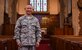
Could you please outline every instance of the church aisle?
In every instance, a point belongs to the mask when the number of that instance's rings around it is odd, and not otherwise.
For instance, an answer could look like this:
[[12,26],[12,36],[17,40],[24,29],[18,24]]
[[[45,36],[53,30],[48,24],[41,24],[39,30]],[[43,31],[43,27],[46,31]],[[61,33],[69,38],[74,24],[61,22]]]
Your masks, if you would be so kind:
[[44,39],[40,42],[40,46],[36,48],[38,49],[36,50],[51,50],[50,42],[49,39]]

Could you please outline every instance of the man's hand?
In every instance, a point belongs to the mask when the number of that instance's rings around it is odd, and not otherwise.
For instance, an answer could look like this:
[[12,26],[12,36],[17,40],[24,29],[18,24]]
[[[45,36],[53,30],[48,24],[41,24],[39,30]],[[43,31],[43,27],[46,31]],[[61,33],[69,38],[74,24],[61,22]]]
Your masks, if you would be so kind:
[[16,40],[18,47],[22,47],[20,46],[22,45],[19,39]]
[[19,46],[17,47],[22,47],[21,43],[16,44]]
[[39,47],[39,42],[36,42],[36,47]]

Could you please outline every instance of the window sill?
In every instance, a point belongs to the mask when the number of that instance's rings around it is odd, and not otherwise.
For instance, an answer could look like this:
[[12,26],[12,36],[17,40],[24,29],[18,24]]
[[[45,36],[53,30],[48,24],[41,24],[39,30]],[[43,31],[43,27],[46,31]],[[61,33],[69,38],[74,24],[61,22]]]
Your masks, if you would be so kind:
[[49,15],[51,13],[47,12],[34,12],[32,14],[34,15],[38,14],[45,15]]

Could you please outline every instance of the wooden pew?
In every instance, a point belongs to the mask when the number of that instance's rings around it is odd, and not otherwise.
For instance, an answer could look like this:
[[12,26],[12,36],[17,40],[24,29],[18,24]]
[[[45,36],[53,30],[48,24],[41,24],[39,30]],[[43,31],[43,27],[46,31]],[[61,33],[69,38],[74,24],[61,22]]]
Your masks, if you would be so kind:
[[[51,45],[54,46],[52,48],[56,48],[54,50],[82,50],[82,36],[73,36],[73,35],[56,35],[51,37],[52,44]],[[53,44],[53,45],[52,45]]]
[[18,48],[15,40],[12,38],[14,36],[10,36],[6,35],[8,36],[0,36],[0,50],[18,50]]
[[4,43],[0,42],[0,50],[5,50],[5,47]]

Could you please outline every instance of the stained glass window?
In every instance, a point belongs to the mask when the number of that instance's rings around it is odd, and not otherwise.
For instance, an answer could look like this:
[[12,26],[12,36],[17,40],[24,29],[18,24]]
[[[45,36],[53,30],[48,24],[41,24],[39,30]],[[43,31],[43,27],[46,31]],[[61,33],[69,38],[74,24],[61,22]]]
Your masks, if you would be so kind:
[[46,12],[47,10],[47,0],[30,0],[30,4],[34,7],[34,11],[39,12]]

